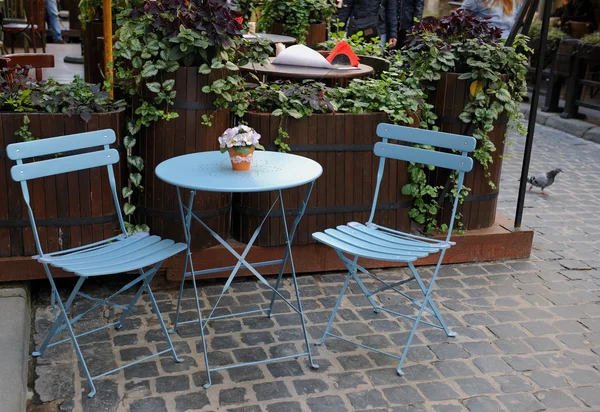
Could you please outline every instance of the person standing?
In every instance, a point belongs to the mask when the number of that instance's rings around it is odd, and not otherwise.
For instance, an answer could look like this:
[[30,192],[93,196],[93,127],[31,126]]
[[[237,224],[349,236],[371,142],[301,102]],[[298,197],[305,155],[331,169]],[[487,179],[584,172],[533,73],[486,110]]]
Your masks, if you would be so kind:
[[489,19],[490,24],[501,29],[502,31],[502,38],[507,38],[514,24],[517,15],[523,4],[523,0],[464,0],[461,9],[466,9],[471,10],[476,17],[484,19]]
[[48,22],[48,26],[54,43],[66,43],[62,37],[62,32],[59,20],[57,0],[45,0],[45,4],[46,18]]
[[339,19],[345,26],[349,36],[361,31],[366,41],[375,38],[380,38],[382,46],[388,41],[390,47],[395,47],[397,42],[397,9],[396,0],[343,0],[342,6],[338,13]]
[[397,0],[398,28],[398,47],[402,47],[405,39],[408,32],[410,32],[415,22],[415,19],[420,20],[422,19],[424,4],[424,0]]

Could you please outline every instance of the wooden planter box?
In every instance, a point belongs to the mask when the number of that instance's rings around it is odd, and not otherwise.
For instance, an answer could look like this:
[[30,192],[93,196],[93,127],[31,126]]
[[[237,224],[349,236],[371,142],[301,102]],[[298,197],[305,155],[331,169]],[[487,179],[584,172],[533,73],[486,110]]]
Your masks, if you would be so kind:
[[[308,32],[304,43],[309,46],[314,46],[323,42],[327,41],[327,27],[326,23],[318,23],[316,24],[311,24],[308,28]],[[270,31],[274,34],[285,35],[291,35],[286,32],[284,26],[279,23],[274,23]]]
[[103,42],[99,41],[98,38],[103,36],[103,22],[100,20],[96,20],[86,22],[86,28],[82,30],[81,36],[83,49],[84,63],[84,80],[89,83],[98,84],[103,83],[104,79],[102,75],[104,71],[104,51]]
[[[497,121],[493,131],[489,133],[489,137],[497,149],[492,155],[493,161],[488,170],[491,176],[486,176],[486,172],[475,160],[473,170],[465,175],[465,185],[471,189],[463,205],[459,205],[458,212],[463,214],[462,221],[465,229],[472,230],[490,227],[494,224],[496,213],[505,137],[508,123],[508,117],[500,117]],[[436,86],[435,91],[430,93],[429,100],[434,106],[435,113],[438,117],[437,123],[441,131],[458,134],[470,134],[470,124],[463,123],[459,118],[470,98],[470,80],[459,80],[460,73],[444,73]],[[434,172],[429,174],[430,184],[441,186],[445,186],[448,180],[449,172],[445,169],[437,168]],[[442,206],[438,215],[438,222],[443,223],[449,222],[452,209],[452,204],[446,199]],[[490,180],[496,185],[497,189],[492,189],[488,183]]]
[[[49,252],[62,250],[98,241],[113,236],[119,225],[105,167],[87,170],[32,180],[29,184],[32,205],[43,250]],[[14,134],[22,125],[25,114],[2,112],[0,116],[0,197],[0,257],[30,256],[37,254],[29,219],[25,204],[22,200],[20,185],[10,178],[10,168],[16,163],[7,158],[5,149],[8,144],[19,142],[20,138]],[[124,111],[99,114],[92,114],[91,120],[87,123],[77,116],[69,117],[63,114],[27,113],[30,120],[29,129],[35,138],[45,138],[109,128],[115,130],[117,137],[116,148],[120,148],[120,140],[124,130]],[[122,162],[115,165],[115,174],[117,189],[121,188],[121,167],[125,162],[123,157]]]
[[[352,221],[364,222],[368,220],[374,192],[379,159],[372,152],[373,144],[380,140],[375,133],[377,124],[388,120],[384,113],[358,115],[350,114],[317,114],[300,119],[290,119],[286,129],[290,136],[289,143],[294,154],[308,157],[320,163],[324,169],[323,175],[316,182],[309,201],[307,212],[299,224],[293,245],[301,245],[315,243],[311,236],[313,232],[319,231]],[[400,193],[402,186],[407,183],[406,162],[388,162],[380,193],[379,210],[376,214],[374,222],[401,230],[410,230],[408,214],[413,199]],[[266,193],[235,194],[232,224],[232,235],[237,241],[247,242],[275,199],[277,193]],[[248,113],[244,119],[262,135],[261,144],[272,145],[276,137],[280,118],[269,113]],[[255,244],[259,246],[277,246],[286,243],[279,213],[278,217],[268,218]],[[284,202],[288,215],[288,228],[292,224],[306,192],[306,186],[284,190]]]
[[[177,156],[191,153],[215,150],[219,150],[218,137],[229,127],[230,115],[229,110],[214,111],[214,95],[201,92],[203,86],[212,84],[216,75],[199,75],[197,67],[182,67],[161,81],[170,78],[175,79],[175,89],[177,93],[174,105],[168,109],[177,112],[179,117],[170,121],[159,121],[146,128],[142,128],[141,135],[137,145],[138,155],[144,159],[145,166],[142,172],[144,190],[141,194],[137,211],[141,220],[150,226],[151,233],[167,238],[184,241],[184,236],[176,190],[173,186],[163,182],[157,178],[154,171],[157,165],[164,160]],[[228,238],[230,224],[231,194],[202,192],[197,192],[193,208],[197,215],[223,238]],[[195,249],[200,249],[218,244],[200,224],[193,224],[192,229],[192,244]],[[211,127],[202,124],[202,114],[214,115]],[[187,204],[189,190],[183,190],[184,200]]]

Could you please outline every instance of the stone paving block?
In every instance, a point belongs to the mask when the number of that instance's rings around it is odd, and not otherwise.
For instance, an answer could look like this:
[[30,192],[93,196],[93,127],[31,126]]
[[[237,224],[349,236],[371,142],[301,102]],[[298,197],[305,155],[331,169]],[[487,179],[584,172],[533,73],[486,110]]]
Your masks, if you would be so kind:
[[254,365],[252,366],[247,366],[234,368],[227,370],[228,375],[233,382],[237,383],[256,380],[260,380],[264,379],[264,375],[261,369],[258,366]]
[[283,381],[274,381],[276,382],[271,382],[256,384],[253,385],[253,389],[256,394],[258,401],[264,401],[282,398],[287,398],[291,397],[291,395]]
[[560,372],[556,371],[536,371],[529,375],[529,378],[543,389],[562,388],[570,386]]
[[540,368],[540,364],[536,359],[532,357],[516,356],[507,356],[502,358],[505,362],[509,364],[515,371],[519,372],[535,370]]
[[247,405],[249,406],[245,406],[232,408],[227,409],[227,412],[262,412],[262,408],[258,405]]
[[280,402],[267,405],[266,410],[268,412],[303,412],[301,406],[299,402]]
[[471,356],[462,348],[458,344],[445,343],[435,345],[431,345],[430,348],[435,354],[439,360],[445,360],[467,358]]
[[365,369],[373,366],[371,362],[368,359],[368,358],[362,355],[351,355],[349,356],[339,356],[338,361],[342,367],[345,371]]
[[417,384],[418,389],[420,390],[427,399],[434,401],[441,401],[451,399],[455,399],[459,397],[459,396],[451,387],[444,383],[440,382],[433,382],[431,383],[423,383]]
[[325,395],[327,396],[316,397],[307,399],[306,402],[309,408],[310,412],[347,412],[348,410],[344,403],[342,397],[335,395]]
[[548,338],[540,337],[534,338],[525,338],[525,342],[531,346],[536,352],[554,351],[560,349],[558,345],[552,340]]
[[301,396],[321,393],[327,390],[329,386],[321,379],[299,379],[292,382],[294,387],[297,394]]
[[498,357],[482,357],[480,358],[473,359],[473,364],[482,372],[486,374],[489,373],[507,373],[512,372],[511,368],[505,361]]
[[246,397],[246,388],[233,388],[229,389],[221,389],[219,392],[219,406],[225,406],[232,405],[244,403],[248,401]]
[[470,398],[465,400],[464,404],[469,411],[473,412],[477,412],[481,411],[490,412],[503,411],[503,408],[493,399],[489,397],[482,396]]
[[576,408],[580,405],[569,396],[565,393],[561,391],[555,390],[550,391],[538,392],[534,394],[543,404],[549,408],[553,409],[566,408]]
[[192,393],[186,394],[175,397],[176,412],[184,412],[184,411],[201,409],[206,406],[210,404],[208,397],[205,391],[199,391]]
[[531,353],[532,349],[528,346],[521,340],[517,339],[501,339],[494,342],[499,349],[502,353],[510,355],[517,354],[524,354]]
[[591,407],[600,405],[600,392],[597,387],[591,386],[581,387],[572,389],[571,391],[573,394],[575,396],[588,406]]
[[374,408],[385,408],[390,404],[383,398],[382,394],[379,390],[372,389],[368,390],[365,390],[354,393],[346,394],[349,400],[353,407],[357,410],[371,410]]
[[519,376],[513,375],[508,375],[506,376],[502,376],[494,377],[494,380],[500,385],[501,391],[505,393],[524,392],[531,391],[532,385],[528,382]]
[[300,364],[295,359],[290,361],[285,361],[269,363],[266,365],[269,371],[274,378],[277,378],[293,376],[303,376],[304,372]]
[[487,326],[494,335],[501,339],[506,339],[526,337],[526,333],[516,326],[512,324],[499,324],[495,325],[491,325]]
[[518,394],[501,395],[497,398],[507,407],[507,409],[512,412],[530,412],[541,411],[545,409],[545,406],[538,401],[535,397],[529,394],[518,393]]
[[149,361],[136,364],[124,369],[125,379],[129,380],[137,378],[146,378],[155,377],[159,375],[158,369],[157,365],[155,361]]
[[494,355],[498,353],[498,350],[493,347],[490,342],[466,342],[462,344],[463,349],[469,353],[474,356],[481,356]]
[[456,379],[455,381],[464,393],[465,392],[468,396],[482,395],[492,393],[496,393],[497,391],[488,381],[482,378],[473,377],[471,378],[464,378]]
[[403,405],[416,403],[425,401],[424,399],[419,393],[416,389],[411,386],[407,385],[403,385],[401,386],[397,386],[390,388],[383,389],[384,396],[390,403],[395,404],[403,404]]
[[600,383],[600,374],[596,370],[592,369],[572,369],[568,371],[567,370],[566,374],[571,382],[575,384],[574,386],[582,385],[588,385]]
[[154,397],[137,400],[132,402],[130,406],[130,412],[146,412],[150,411],[157,412],[168,412],[165,400],[159,397]]

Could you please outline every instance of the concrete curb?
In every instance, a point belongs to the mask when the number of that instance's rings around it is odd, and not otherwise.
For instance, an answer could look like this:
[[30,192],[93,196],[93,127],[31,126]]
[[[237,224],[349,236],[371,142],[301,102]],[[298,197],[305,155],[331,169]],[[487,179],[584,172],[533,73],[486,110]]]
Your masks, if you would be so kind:
[[[572,135],[578,137],[600,144],[600,127],[590,123],[577,119],[565,119],[560,117],[560,113],[545,113],[538,109],[536,120],[536,123],[562,131]],[[521,112],[527,117],[529,116],[530,108],[529,104],[523,103],[521,105]]]
[[28,361],[30,337],[30,303],[27,289],[23,287],[0,288],[0,390],[1,410],[8,412],[22,412],[26,410],[28,387]]

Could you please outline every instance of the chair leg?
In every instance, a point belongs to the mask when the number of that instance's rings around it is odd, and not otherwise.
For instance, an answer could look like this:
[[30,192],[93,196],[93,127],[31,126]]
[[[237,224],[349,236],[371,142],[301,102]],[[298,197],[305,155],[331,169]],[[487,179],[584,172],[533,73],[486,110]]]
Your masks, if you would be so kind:
[[[448,337],[456,337],[456,333],[450,330],[447,325],[435,303],[432,298],[428,298],[430,299],[424,300],[423,305],[429,304],[431,308],[434,313],[434,315],[438,320]],[[407,263],[415,279],[424,295],[427,289],[424,284],[416,269],[412,263]]]
[[337,300],[334,306],[334,308],[328,323],[321,340],[317,342],[318,346],[324,343],[334,321],[337,312],[341,304],[344,295],[349,283],[350,277],[352,276],[352,272],[349,270]]
[[52,289],[56,295],[56,302],[60,308],[60,313],[51,331],[46,338],[44,344],[39,352],[34,352],[31,356],[41,356],[47,347],[50,340],[54,335],[52,334],[57,331],[58,325],[57,323],[61,318],[68,331],[69,337],[72,342],[81,365],[89,385],[90,389],[88,397],[93,397],[96,393],[96,389],[92,378],[80,348],[69,318],[67,312],[81,286],[86,278],[80,277],[68,300],[66,305],[64,305],[58,293],[58,290],[46,264],[44,264],[45,269],[51,284]]
[[163,334],[164,334],[173,357],[175,361],[180,363],[184,360],[178,357],[171,339],[155,299],[150,286],[147,287],[148,296],[159,321]]
[[403,376],[402,366],[406,359],[406,357],[417,329],[421,321],[422,316],[428,302],[430,302],[430,295],[432,290],[442,262],[446,249],[444,249],[441,253],[437,264],[428,287],[426,290],[424,298],[423,303],[420,308],[407,342],[401,358],[398,365],[397,369],[397,373],[401,376]]

